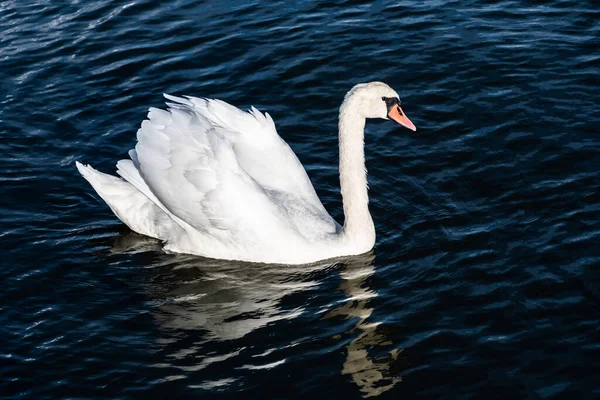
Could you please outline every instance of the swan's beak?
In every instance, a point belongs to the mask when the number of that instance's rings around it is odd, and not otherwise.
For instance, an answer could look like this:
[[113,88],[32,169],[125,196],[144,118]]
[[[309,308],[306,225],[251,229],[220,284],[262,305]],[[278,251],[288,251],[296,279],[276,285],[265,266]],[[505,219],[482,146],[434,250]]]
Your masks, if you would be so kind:
[[392,106],[388,114],[388,117],[393,120],[407,128],[413,130],[411,131],[416,131],[416,127],[408,118],[404,113],[400,106],[396,104],[396,105]]

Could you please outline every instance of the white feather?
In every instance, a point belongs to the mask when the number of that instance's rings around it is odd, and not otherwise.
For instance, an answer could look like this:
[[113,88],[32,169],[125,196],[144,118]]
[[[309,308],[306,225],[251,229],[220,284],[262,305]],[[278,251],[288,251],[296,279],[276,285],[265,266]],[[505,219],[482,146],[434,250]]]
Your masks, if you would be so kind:
[[247,113],[220,100],[164,95],[169,101],[167,111],[151,107],[137,134],[137,145],[129,153],[130,159],[117,162],[117,172],[124,180],[101,173],[77,163],[77,167],[120,219],[137,232],[165,240],[166,249],[216,258],[263,262],[299,264],[337,256],[363,253],[373,247],[375,236],[372,220],[369,213],[363,150],[364,116],[386,118],[382,96],[398,96],[386,85],[379,82],[356,86],[346,97],[340,112],[340,171],[346,223],[343,229],[329,216],[318,197],[302,165],[292,150],[278,134],[271,117],[253,107]]

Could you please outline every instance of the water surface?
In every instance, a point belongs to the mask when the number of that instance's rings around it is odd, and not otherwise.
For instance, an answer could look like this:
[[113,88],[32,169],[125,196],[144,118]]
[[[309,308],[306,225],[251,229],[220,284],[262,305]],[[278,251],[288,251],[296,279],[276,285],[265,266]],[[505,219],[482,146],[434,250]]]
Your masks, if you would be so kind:
[[[0,3],[0,213],[3,262],[0,271],[0,394],[6,398],[164,398],[362,398],[455,399],[459,398],[600,399],[600,189],[599,90],[600,11],[593,1],[379,1],[208,3],[187,1],[7,1]],[[306,267],[256,266],[164,253],[157,242],[129,232],[74,169],[76,159],[108,173],[135,143],[135,133],[149,106],[163,107],[162,92],[221,98],[245,109],[252,105],[272,115],[280,133],[302,160],[325,206],[338,221],[343,222],[337,173],[337,107],[354,83],[383,79],[400,93],[405,111],[419,129],[414,133],[385,121],[371,121],[367,127],[366,148],[372,212],[379,238],[374,253]]]

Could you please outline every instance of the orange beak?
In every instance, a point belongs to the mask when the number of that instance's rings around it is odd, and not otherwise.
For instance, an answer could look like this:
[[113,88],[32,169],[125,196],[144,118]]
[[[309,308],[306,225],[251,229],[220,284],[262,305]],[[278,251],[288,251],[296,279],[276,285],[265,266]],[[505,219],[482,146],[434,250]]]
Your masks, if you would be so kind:
[[396,104],[389,110],[388,117],[393,120],[405,127],[412,130],[412,131],[416,131],[416,127],[408,118],[404,113],[400,106]]

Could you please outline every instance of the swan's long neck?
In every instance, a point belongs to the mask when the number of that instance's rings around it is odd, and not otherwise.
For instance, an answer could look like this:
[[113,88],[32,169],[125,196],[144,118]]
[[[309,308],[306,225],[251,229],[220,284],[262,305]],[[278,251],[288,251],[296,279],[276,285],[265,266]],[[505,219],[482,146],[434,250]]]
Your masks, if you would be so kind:
[[367,172],[365,167],[364,144],[364,137],[365,119],[360,113],[360,99],[353,96],[348,96],[340,108],[339,125],[339,155],[340,183],[345,219],[342,235],[355,246],[363,248],[365,252],[371,249],[375,242],[375,230],[368,206]]

